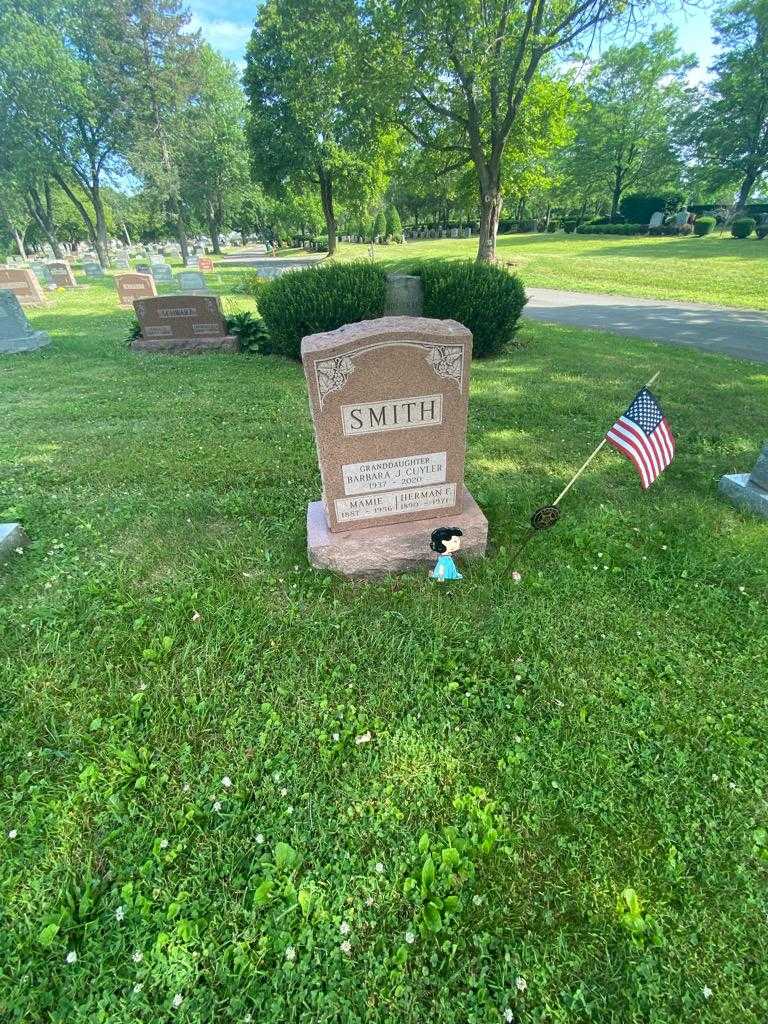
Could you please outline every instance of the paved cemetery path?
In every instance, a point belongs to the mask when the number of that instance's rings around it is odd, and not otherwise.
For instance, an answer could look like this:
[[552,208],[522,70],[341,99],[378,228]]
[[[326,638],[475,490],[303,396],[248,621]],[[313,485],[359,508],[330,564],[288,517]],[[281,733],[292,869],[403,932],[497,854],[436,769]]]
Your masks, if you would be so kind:
[[526,288],[529,299],[523,315],[534,319],[588,329],[599,329],[679,345],[694,347],[706,352],[722,353],[733,357],[768,363],[768,312],[616,295],[574,292],[537,288]]
[[326,254],[315,253],[298,256],[284,258],[267,255],[264,244],[256,244],[246,249],[216,257],[216,262],[228,266],[242,266],[256,269],[263,268],[272,268],[273,271],[296,266],[310,266],[323,260]]

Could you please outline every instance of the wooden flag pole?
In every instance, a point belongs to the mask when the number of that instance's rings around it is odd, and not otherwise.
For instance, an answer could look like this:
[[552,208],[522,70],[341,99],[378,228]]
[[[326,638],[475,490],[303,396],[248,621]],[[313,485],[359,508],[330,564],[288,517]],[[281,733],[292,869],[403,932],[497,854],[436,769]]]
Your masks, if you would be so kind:
[[[558,497],[554,500],[553,505],[558,506],[561,501],[573,485],[580,477],[607,442],[605,436],[599,444],[582,465],[570,480]],[[660,371],[655,373],[645,386],[647,388],[653,385],[660,375]]]

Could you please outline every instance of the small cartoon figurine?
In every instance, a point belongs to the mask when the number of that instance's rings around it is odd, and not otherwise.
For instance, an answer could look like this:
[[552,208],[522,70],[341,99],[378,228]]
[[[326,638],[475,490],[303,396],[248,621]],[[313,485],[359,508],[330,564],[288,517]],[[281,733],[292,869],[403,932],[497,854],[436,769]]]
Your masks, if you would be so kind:
[[431,574],[431,578],[441,581],[450,580],[459,580],[464,578],[458,571],[451,556],[453,552],[458,551],[461,545],[462,530],[455,527],[441,527],[432,532],[431,537],[430,548],[439,554],[434,570]]

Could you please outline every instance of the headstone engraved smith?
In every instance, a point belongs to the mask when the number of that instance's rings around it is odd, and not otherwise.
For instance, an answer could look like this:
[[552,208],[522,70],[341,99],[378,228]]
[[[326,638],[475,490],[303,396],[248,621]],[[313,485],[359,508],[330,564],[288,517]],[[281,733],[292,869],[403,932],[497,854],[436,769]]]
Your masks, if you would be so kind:
[[303,338],[301,352],[310,398],[323,493],[323,501],[310,504],[308,511],[308,550],[311,563],[352,576],[378,576],[435,562],[428,543],[431,531],[442,524],[463,529],[462,553],[471,556],[485,553],[488,522],[464,486],[464,464],[472,335],[458,322],[399,316],[346,325],[338,330]]
[[228,335],[217,297],[209,297],[185,295],[173,295],[153,298],[143,298],[135,300],[134,307],[141,330],[141,336],[134,340],[131,346],[134,350],[165,353],[194,354],[210,352],[236,352],[240,350],[235,336]]

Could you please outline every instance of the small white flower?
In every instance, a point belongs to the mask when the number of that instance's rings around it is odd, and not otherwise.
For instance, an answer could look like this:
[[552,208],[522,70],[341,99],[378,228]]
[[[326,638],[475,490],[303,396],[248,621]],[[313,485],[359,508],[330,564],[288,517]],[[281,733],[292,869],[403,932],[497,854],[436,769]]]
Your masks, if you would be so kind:
[[16,838],[18,834],[17,830],[15,829],[11,829],[8,833],[8,838],[12,840]]
[[526,991],[528,986],[525,978],[521,976],[518,976],[515,981],[516,988],[521,993]]
[[379,862],[375,864],[375,871],[379,874],[383,874],[385,869],[383,863]]
[[177,993],[172,1000],[172,1004],[173,1008],[179,1008],[183,1001],[183,996],[179,993]]
[[598,558],[602,558],[603,557],[603,553],[602,552],[598,552]]
[[252,1015],[251,1013],[247,1013],[243,1018],[244,1024],[251,1024],[252,1018],[253,1020]]
[[729,782],[729,787],[731,790],[735,790],[737,788],[735,782]]
[[185,783],[183,787],[182,786],[182,790],[185,794],[189,792],[191,787],[189,783]]
[[718,782],[719,780],[719,775],[717,774],[713,774],[711,777],[712,781],[714,782]]
[[350,940],[345,940],[340,943],[340,950],[346,955],[350,955],[352,948]]
[[285,951],[285,957],[289,962],[293,962],[296,958],[296,952],[294,946],[288,946]]
[[141,992],[143,988],[143,983],[138,983],[133,986],[133,991],[136,995],[137,994]]
[[67,953],[66,958],[66,963],[70,964],[74,964],[78,960],[77,951],[72,950]]
[[259,845],[263,844],[265,840],[263,834],[259,833],[258,833],[255,838],[255,842]]
[[480,906],[483,902],[482,898],[479,894],[475,894],[472,898],[472,901],[475,906]]
[[668,549],[667,545],[662,545],[662,550],[666,551]]
[[275,772],[273,775],[273,780],[276,784],[280,781],[281,776],[280,772]]
[[746,588],[743,586],[739,586],[739,592],[743,594],[744,593],[746,592]]
[[522,681],[522,675],[518,674],[516,675],[515,676],[515,681],[518,682]]
[[200,622],[202,617],[198,611],[195,611],[192,617],[192,622]]
[[212,808],[213,812],[217,813],[221,811],[222,807],[222,806],[221,802],[217,800],[213,802]]
[[333,732],[332,737],[333,742],[339,742],[340,738],[340,734],[337,732]]
[[703,996],[706,1000],[710,999],[713,994],[713,990],[709,986],[705,985],[702,991]]
[[512,577],[513,581],[517,582],[521,582],[522,580],[522,576],[520,572],[518,571],[513,571],[512,573]]
[[125,910],[122,905],[117,907],[115,911],[115,916],[118,922],[124,921],[125,915]]
[[146,690],[147,688],[147,684],[145,683],[141,683],[138,688],[138,690],[142,692]]
[[347,921],[342,921],[339,930],[342,935],[348,935],[350,931],[350,926]]
[[513,1024],[514,1020],[514,1014],[511,1008],[506,1008],[503,1013],[504,1019],[507,1024]]
[[415,933],[409,930],[405,934],[405,942],[408,944],[414,944],[416,937]]
[[225,776],[222,779],[222,786],[225,788],[230,788],[232,785],[231,777]]
[[16,554],[19,555],[23,555],[24,552],[22,547],[18,547],[14,549]]
[[166,838],[162,838],[164,839],[161,839],[159,845],[160,849],[167,849],[169,845],[169,841]]
[[140,963],[143,959],[143,953],[137,949],[132,955],[132,959],[134,963]]
[[368,896],[365,901],[365,906],[368,907],[372,907],[374,904],[374,899],[372,896]]
[[358,745],[366,744],[370,742],[372,738],[370,731],[366,731],[365,733],[355,737],[355,743]]

